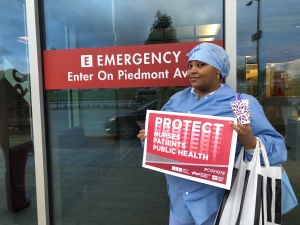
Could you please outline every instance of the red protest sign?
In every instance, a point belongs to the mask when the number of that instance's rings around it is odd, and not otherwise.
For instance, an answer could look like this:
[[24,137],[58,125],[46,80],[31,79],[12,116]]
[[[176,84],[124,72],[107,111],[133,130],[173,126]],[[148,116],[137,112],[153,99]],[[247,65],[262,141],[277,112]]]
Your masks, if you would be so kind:
[[211,116],[200,115],[184,113],[179,113],[148,110],[146,120],[146,130],[147,138],[145,142],[143,162],[143,167],[180,177],[208,184],[227,189],[230,189],[231,177],[231,172],[233,167],[236,145],[237,134],[229,125],[229,121],[237,122],[235,118]]

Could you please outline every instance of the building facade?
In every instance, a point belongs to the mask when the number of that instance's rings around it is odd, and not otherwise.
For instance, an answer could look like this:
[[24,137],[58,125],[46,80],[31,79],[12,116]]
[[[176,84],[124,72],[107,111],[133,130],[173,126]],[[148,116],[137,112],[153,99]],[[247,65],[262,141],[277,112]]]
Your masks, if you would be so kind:
[[[176,53],[169,53],[167,47],[172,46],[186,53],[199,42],[212,41],[225,47],[231,61],[231,73],[225,82],[238,92],[251,94],[260,102],[268,119],[275,129],[285,137],[288,154],[288,161],[283,165],[289,176],[296,195],[300,196],[299,170],[300,166],[300,123],[300,47],[298,39],[300,35],[300,2],[296,0],[283,1],[275,0],[217,0],[213,1],[195,0],[191,1],[169,0],[105,0],[101,1],[93,0],[0,0],[0,195],[0,225],[51,224],[168,224],[169,204],[164,174],[142,168],[143,150],[136,136],[139,128],[136,121],[144,120],[147,109],[158,110],[158,97],[166,101],[170,95],[190,85],[184,78],[185,58],[177,66]],[[284,215],[282,224],[299,224],[298,207]],[[97,56],[97,65],[91,66],[90,56]],[[149,66],[150,59],[158,63]],[[160,59],[159,52],[164,52]],[[119,55],[112,59],[112,54]]]

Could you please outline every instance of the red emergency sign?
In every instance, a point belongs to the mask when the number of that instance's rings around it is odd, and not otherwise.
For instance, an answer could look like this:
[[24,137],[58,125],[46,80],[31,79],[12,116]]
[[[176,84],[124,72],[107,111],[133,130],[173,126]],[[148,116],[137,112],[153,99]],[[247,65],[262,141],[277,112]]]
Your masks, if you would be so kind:
[[[189,82],[187,78],[187,63],[188,57],[185,55],[200,42],[189,42],[187,43],[157,44],[153,45],[120,46],[97,48],[85,48],[61,50],[48,50],[44,51],[44,63],[45,85],[45,90],[70,89],[110,88],[148,87],[169,86],[188,86]],[[213,41],[216,45],[223,46],[223,41]]]

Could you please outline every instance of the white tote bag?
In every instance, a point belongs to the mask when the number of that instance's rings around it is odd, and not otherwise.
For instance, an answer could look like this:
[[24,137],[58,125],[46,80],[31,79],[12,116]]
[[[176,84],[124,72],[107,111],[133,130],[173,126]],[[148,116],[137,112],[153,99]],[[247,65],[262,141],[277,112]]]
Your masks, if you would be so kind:
[[282,168],[279,166],[270,166],[265,147],[261,141],[261,151],[265,166],[261,168],[261,173],[263,178],[262,195],[262,206],[261,221],[264,221],[259,224],[270,225],[281,225],[281,217],[282,211],[281,207],[282,199]]
[[[259,139],[257,139],[257,144],[251,161],[250,162],[243,160],[244,152],[244,148],[242,149],[236,162],[233,177],[232,186],[230,190],[226,190],[220,206],[220,208],[214,225],[281,225],[281,175],[282,177],[281,167],[271,166],[269,164],[265,147]],[[260,151],[262,154],[262,158],[264,162],[265,166],[261,166],[261,162]]]

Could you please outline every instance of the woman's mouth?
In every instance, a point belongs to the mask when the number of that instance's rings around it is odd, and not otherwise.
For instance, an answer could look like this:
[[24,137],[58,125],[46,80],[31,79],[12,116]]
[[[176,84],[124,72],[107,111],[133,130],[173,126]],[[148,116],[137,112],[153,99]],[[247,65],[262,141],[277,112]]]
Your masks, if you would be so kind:
[[189,78],[191,82],[193,82],[199,79],[201,77],[191,77]]

